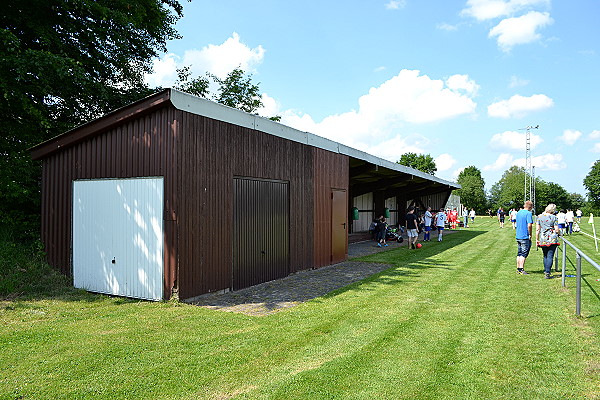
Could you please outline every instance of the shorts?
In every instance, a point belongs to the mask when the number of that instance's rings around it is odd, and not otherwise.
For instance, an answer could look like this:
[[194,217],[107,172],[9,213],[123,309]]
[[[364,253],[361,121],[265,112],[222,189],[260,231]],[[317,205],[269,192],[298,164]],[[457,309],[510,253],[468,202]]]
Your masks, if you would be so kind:
[[516,223],[516,219],[511,219],[512,224],[513,223]]
[[417,229],[407,229],[407,234],[409,238],[412,237],[416,237],[418,236],[418,232]]
[[561,224],[559,223],[558,225],[559,229],[564,229],[565,228],[565,224]]
[[424,229],[424,231],[428,232],[431,231],[431,227],[429,226],[425,226]]
[[531,247],[531,240],[529,239],[517,239],[518,248],[517,257],[522,257],[527,258],[528,255]]
[[437,228],[440,232],[444,230],[444,227],[442,226],[437,226]]
[[503,217],[501,217],[499,218],[500,222],[505,222],[505,218]]

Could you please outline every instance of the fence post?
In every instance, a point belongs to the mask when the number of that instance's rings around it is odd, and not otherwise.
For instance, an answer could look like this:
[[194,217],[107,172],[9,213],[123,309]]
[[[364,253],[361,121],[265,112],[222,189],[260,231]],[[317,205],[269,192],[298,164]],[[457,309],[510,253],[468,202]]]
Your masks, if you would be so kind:
[[567,246],[564,240],[563,239],[562,248],[562,286],[565,287],[566,285],[566,250]]
[[581,280],[582,278],[581,273],[582,275],[581,258],[581,257],[578,251],[576,255],[577,257],[577,262],[576,269],[577,267],[576,278],[576,315],[579,316],[581,315]]

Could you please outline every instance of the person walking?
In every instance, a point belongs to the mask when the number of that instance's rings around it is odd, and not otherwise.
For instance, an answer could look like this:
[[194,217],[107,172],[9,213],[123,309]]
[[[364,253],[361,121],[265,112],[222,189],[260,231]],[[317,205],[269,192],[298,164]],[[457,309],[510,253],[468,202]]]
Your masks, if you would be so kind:
[[574,212],[570,209],[568,209],[565,215],[565,218],[566,226],[565,226],[567,234],[570,235],[573,233],[574,214]]
[[581,223],[581,219],[583,214],[581,210],[579,209],[576,210],[576,214],[577,222],[580,223]]
[[446,215],[443,208],[442,207],[438,213],[437,213],[435,217],[435,221],[438,232],[438,241],[441,242],[443,237],[442,233],[444,229],[447,216]]
[[464,208],[463,212],[463,216],[464,224],[463,222],[464,228],[468,228],[468,226],[469,212],[467,208]]
[[509,213],[510,219],[513,229],[516,229],[516,220],[517,210],[513,208],[512,208]]
[[471,222],[473,223],[476,215],[476,213],[474,209],[475,208],[472,208],[469,214],[470,218],[471,218]]
[[429,206],[424,214],[424,237],[423,241],[427,242],[430,241],[431,227],[433,216],[431,212],[431,207],[430,208]]
[[414,214],[415,208],[411,206],[408,209],[408,211],[405,217],[406,224],[405,226],[407,231],[408,241],[408,249],[416,249],[416,243],[418,236],[418,227],[417,216]]
[[386,238],[387,224],[385,219],[382,215],[378,221],[375,230],[376,230],[377,240],[378,241],[377,246],[380,247],[388,247],[387,243],[386,242]]
[[500,225],[500,229],[504,227],[505,218],[506,214],[502,207],[500,207],[497,212],[498,220]]
[[557,216],[557,220],[559,229],[560,230],[560,234],[563,235],[565,234],[566,220],[566,214],[564,209],[561,209],[556,216]]
[[524,203],[523,209],[522,209],[517,212],[516,225],[516,239],[518,248],[516,260],[517,268],[517,273],[527,275],[524,269],[525,262],[531,247],[531,237],[533,222],[531,209],[533,208],[533,203],[527,199]]
[[546,207],[544,212],[537,217],[536,222],[536,243],[537,247],[541,247],[543,252],[543,257],[544,275],[546,279],[550,279],[554,277],[551,274],[551,270],[553,263],[555,251],[559,243],[559,229],[556,215],[554,215],[556,210],[556,205],[551,203]]

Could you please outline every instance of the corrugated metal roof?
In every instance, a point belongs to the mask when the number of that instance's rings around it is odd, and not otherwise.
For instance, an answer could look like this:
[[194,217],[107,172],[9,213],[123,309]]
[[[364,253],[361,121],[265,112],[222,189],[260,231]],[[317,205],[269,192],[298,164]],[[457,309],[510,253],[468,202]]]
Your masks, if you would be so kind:
[[380,158],[365,152],[328,139],[311,133],[298,130],[260,116],[251,114],[182,92],[171,88],[171,103],[178,109],[195,114],[261,131],[272,135],[344,155],[365,161],[372,164],[453,187],[460,189],[460,185],[453,182],[447,181],[430,174]]
[[169,102],[177,109],[213,119],[264,132],[282,138],[344,155],[367,162],[371,164],[445,185],[454,188],[461,188],[457,183],[444,180],[433,175],[380,158],[365,152],[308,132],[301,131],[256,115],[251,114],[204,99],[173,89],[166,89],[158,93],[110,113],[103,117],[74,129],[38,145],[31,149],[33,159],[41,159],[65,147],[78,142],[91,135],[96,135],[123,121],[164,105]]

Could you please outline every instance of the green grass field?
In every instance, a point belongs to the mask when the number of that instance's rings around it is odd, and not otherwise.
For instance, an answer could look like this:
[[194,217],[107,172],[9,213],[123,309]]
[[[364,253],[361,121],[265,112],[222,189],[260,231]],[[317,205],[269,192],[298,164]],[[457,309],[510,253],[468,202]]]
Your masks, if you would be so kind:
[[[113,298],[66,289],[55,293],[18,297],[0,302],[0,399],[589,399],[600,398],[600,281],[600,273],[584,263],[583,317],[575,317],[575,280],[570,277],[564,290],[559,279],[543,280],[541,252],[533,250],[525,266],[531,275],[523,276],[515,274],[516,247],[512,228],[499,229],[495,220],[478,216],[471,228],[447,236],[443,242],[426,243],[421,250],[397,249],[363,258],[367,261],[389,263],[394,267],[366,280],[297,306],[265,317],[253,317],[170,302],[155,303]],[[579,234],[569,238],[595,259],[600,259],[591,238]]]

